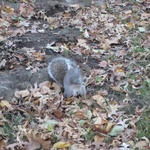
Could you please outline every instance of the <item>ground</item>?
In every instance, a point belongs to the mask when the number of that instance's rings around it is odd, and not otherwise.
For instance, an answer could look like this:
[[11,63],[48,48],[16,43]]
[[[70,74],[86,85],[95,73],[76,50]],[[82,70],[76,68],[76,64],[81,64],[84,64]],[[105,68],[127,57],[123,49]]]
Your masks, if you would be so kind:
[[[150,81],[150,50],[149,39],[150,28],[148,20],[149,14],[149,10],[148,1],[142,1],[138,2],[134,1],[110,1],[102,2],[94,1],[96,5],[92,5],[92,1],[71,4],[60,1],[37,0],[34,4],[32,0],[18,1],[1,1],[0,16],[0,61],[0,101],[1,115],[0,126],[1,143],[0,147],[12,148],[17,147],[24,149],[36,149],[40,148],[47,149],[55,149],[59,148],[64,149],[136,149],[149,149],[149,143],[150,137],[149,133],[150,127],[149,121],[150,103],[149,97]],[[48,77],[47,70],[47,63],[57,56],[62,56],[74,59],[78,63],[86,62],[91,69],[91,75],[87,87],[87,99],[80,98],[73,98],[66,101],[63,97],[63,90]]]

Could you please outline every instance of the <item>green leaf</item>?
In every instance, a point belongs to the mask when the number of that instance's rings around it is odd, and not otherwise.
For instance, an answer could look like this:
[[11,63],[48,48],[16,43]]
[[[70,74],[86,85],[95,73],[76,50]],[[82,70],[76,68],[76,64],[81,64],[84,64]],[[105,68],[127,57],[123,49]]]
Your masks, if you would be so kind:
[[25,21],[26,19],[20,16],[20,17],[17,18],[21,21]]
[[110,136],[116,136],[120,134],[124,129],[124,127],[119,125],[115,126],[114,127],[110,133],[109,132]]
[[49,131],[52,131],[54,127],[57,123],[57,121],[53,120],[48,120],[46,121],[41,125]]
[[79,122],[80,126],[82,126],[88,121],[84,120],[80,120]]
[[88,119],[91,119],[92,115],[92,113],[90,109],[89,111],[88,109],[87,114]]
[[96,78],[96,82],[101,82],[103,78],[101,76],[97,76]]
[[139,31],[141,32],[145,32],[145,28],[143,27],[138,27]]
[[149,85],[150,83],[150,79],[148,78],[147,77],[146,81]]

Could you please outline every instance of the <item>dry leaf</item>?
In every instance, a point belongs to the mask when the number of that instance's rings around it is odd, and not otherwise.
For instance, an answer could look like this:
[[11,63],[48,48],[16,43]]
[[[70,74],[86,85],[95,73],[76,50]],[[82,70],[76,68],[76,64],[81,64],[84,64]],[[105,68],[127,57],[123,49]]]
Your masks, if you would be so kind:
[[97,141],[101,143],[104,141],[105,137],[101,137],[97,135],[95,136],[94,137],[94,141],[96,141],[97,143]]
[[61,119],[62,118],[64,114],[61,112],[55,109],[56,110],[53,110],[54,115],[58,118]]
[[89,49],[90,49],[88,45],[87,46],[87,41],[84,39],[78,39],[77,47],[78,46],[83,47],[88,50]]
[[15,93],[15,97],[19,98],[21,97],[25,98],[24,97],[30,96],[28,95],[30,94],[28,90],[26,89],[27,90],[16,91]]
[[7,101],[6,100],[2,100],[1,102],[0,100],[0,107],[4,108],[3,107],[11,108],[11,104]]
[[106,127],[106,131],[109,132],[110,132],[114,125],[114,123],[108,123]]
[[53,148],[56,149],[65,148],[69,148],[71,146],[70,143],[64,142],[58,142],[54,144]]
[[135,28],[135,23],[133,22],[129,22],[128,24],[127,22],[127,26],[130,30],[131,29]]
[[86,117],[85,118],[85,113],[81,111],[77,111],[74,115],[74,118],[77,119],[82,120],[80,119],[85,119]]
[[95,126],[97,124],[98,125],[102,125],[108,123],[108,122],[105,118],[101,117],[98,117],[93,119],[97,121],[94,122]]
[[105,68],[107,65],[107,61],[101,61],[99,64],[100,67]]
[[108,40],[106,40],[105,43],[102,44],[103,49],[105,50],[109,50],[111,47]]

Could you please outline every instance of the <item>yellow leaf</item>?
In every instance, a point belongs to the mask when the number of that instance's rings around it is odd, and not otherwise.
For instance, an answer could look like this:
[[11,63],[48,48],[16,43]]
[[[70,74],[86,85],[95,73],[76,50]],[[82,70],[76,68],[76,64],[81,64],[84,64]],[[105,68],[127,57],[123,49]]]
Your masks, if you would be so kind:
[[106,137],[102,137],[97,135],[94,137],[94,141],[99,142],[103,142],[105,138]]
[[58,148],[65,148],[70,147],[70,143],[64,142],[58,142],[54,144],[53,148],[57,149]]
[[107,42],[106,42],[102,44],[103,49],[105,50],[109,50],[111,47],[109,43]]
[[135,28],[135,26],[134,22],[129,22],[128,24],[127,22],[127,26],[130,30],[131,29]]
[[0,140],[0,148],[4,149],[2,147],[6,146],[6,142],[5,144],[4,140]]
[[114,125],[114,123],[108,123],[106,127],[106,131],[109,132],[112,128]]
[[9,102],[5,100],[1,100],[3,101],[0,101],[0,107],[4,108],[3,107],[11,108],[11,106]]
[[116,69],[116,72],[124,72],[123,68],[118,66]]
[[14,9],[8,6],[5,8],[5,11],[6,13],[10,13],[14,11]]

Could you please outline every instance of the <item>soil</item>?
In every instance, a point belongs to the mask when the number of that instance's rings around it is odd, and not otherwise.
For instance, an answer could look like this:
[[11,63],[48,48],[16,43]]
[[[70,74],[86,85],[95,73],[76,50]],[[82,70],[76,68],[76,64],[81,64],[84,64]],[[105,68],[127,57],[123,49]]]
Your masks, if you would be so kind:
[[[34,33],[28,32],[27,34],[20,36],[13,37],[9,38],[2,42],[0,42],[0,49],[1,61],[6,59],[6,65],[0,67],[0,98],[3,99],[11,100],[14,96],[15,91],[18,90],[23,90],[32,86],[36,83],[38,84],[45,81],[50,80],[48,76],[46,68],[49,61],[53,58],[61,54],[59,53],[55,53],[54,51],[48,50],[46,48],[47,43],[51,43],[53,42],[58,43],[63,42],[67,43],[72,42],[76,43],[77,38],[80,34],[80,33],[79,29],[73,27],[69,27],[65,28],[61,28],[53,30],[48,30],[47,29],[45,33]],[[41,61],[41,67],[39,71],[35,72],[30,72],[32,71],[26,69],[29,64],[27,63],[30,61],[25,58],[22,59],[18,57],[23,53],[25,53],[24,47],[33,48],[37,50],[35,51],[45,51],[46,55],[44,56],[44,60]],[[42,0],[37,0],[36,3],[36,8],[34,9],[43,9],[47,12],[46,16],[53,16],[55,13],[64,11],[66,8],[67,4],[62,1],[62,5],[59,1],[48,0],[50,1],[45,0],[41,1]],[[75,60],[79,62],[83,62],[84,58],[84,57],[79,56],[71,54],[69,54],[69,57],[74,57]],[[3,2],[5,3],[16,9],[20,6],[19,2],[13,3],[6,1]],[[89,65],[91,66],[95,66],[96,62],[97,61],[89,58]],[[42,24],[46,24],[47,23],[43,20],[41,19],[37,20]],[[10,39],[12,41],[13,41],[14,46],[9,46]],[[34,22],[35,18],[33,18],[35,17],[31,18],[31,22]],[[34,61],[35,65],[38,62]]]

